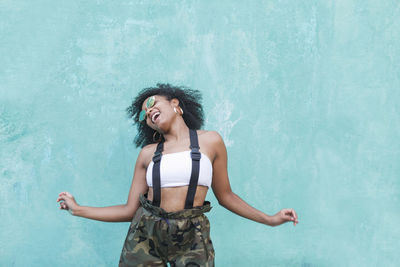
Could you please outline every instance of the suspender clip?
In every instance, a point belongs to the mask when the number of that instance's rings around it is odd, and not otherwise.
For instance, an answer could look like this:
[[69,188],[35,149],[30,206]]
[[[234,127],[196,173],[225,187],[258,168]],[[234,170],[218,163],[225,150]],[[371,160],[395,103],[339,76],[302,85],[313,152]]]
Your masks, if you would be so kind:
[[153,159],[152,159],[154,163],[159,162],[161,159],[161,152],[157,151],[155,152],[157,153],[154,153]]
[[201,153],[199,151],[199,147],[191,147],[191,157],[193,160],[200,161],[201,157]]

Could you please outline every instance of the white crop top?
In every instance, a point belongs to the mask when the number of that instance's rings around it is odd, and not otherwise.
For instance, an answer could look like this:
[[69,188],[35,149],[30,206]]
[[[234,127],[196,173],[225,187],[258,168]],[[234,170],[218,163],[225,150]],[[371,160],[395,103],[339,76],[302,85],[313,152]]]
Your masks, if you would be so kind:
[[[191,175],[192,167],[192,160],[190,154],[191,150],[179,152],[166,154],[162,155],[160,163],[160,179],[161,187],[167,187],[184,186],[189,185]],[[203,153],[201,153],[200,165],[199,172],[198,185],[201,185],[209,187],[211,186],[212,176],[212,164],[209,158]],[[146,176],[146,180],[149,187],[152,187],[152,174],[154,162],[152,160],[147,167]]]

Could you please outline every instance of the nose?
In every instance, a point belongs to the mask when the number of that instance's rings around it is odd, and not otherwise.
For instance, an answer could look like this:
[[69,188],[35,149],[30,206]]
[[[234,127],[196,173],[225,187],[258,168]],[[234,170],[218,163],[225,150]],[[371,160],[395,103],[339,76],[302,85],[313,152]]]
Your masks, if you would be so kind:
[[148,108],[145,107],[146,112],[146,116],[149,116],[150,115],[153,108],[154,107]]

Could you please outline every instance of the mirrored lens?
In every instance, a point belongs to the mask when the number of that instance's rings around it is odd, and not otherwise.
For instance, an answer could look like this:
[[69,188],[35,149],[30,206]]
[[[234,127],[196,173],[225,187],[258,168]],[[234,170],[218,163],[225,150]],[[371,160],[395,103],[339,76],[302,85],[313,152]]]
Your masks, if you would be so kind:
[[146,117],[146,111],[144,110],[142,110],[139,115],[139,120],[140,122],[144,120]]
[[[150,96],[152,97],[149,97],[146,103],[146,107],[147,109],[153,107],[155,103],[155,96]],[[139,121],[141,122],[146,119],[146,110],[142,110],[139,115]]]
[[155,101],[155,96],[150,96],[152,97],[148,98],[146,105],[147,108],[150,108],[154,105]]

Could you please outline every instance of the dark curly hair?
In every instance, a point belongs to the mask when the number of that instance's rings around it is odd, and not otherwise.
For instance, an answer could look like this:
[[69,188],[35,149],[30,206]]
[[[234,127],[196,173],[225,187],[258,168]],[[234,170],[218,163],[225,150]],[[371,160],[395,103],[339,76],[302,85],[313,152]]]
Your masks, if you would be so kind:
[[200,129],[204,123],[204,115],[203,108],[201,104],[202,96],[200,91],[187,88],[183,86],[174,86],[167,84],[157,83],[155,87],[150,87],[142,89],[133,101],[131,105],[126,109],[128,116],[133,119],[134,122],[137,126],[138,132],[134,140],[136,147],[143,147],[149,144],[154,143],[153,138],[154,130],[145,123],[139,123],[139,113],[141,112],[143,103],[149,96],[158,95],[165,96],[169,101],[176,97],[179,101],[179,105],[183,110],[183,120],[190,129]]

